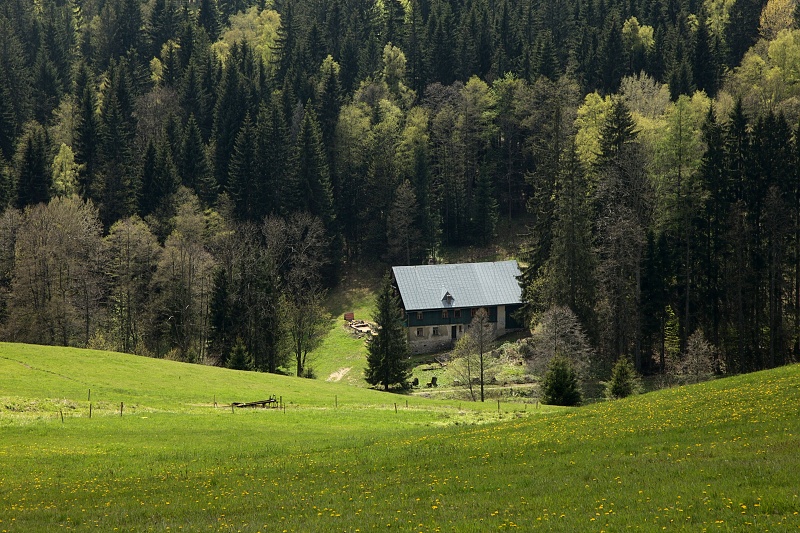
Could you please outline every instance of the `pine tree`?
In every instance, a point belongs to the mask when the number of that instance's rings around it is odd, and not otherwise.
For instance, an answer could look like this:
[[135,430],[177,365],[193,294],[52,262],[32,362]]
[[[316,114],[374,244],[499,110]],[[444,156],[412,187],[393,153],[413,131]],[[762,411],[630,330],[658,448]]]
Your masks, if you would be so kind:
[[50,54],[45,44],[40,43],[33,69],[33,87],[34,117],[40,124],[47,124],[51,119],[53,110],[57,107],[63,91],[58,72],[54,63],[50,58]]
[[52,176],[50,162],[50,158],[48,154],[49,140],[45,129],[37,123],[28,124],[27,130],[20,139],[14,160],[14,164],[17,184],[17,207],[22,208],[40,203],[46,203],[50,198],[52,183]]
[[214,121],[212,135],[214,140],[213,147],[213,166],[217,183],[222,189],[226,189],[229,172],[229,164],[230,158],[233,153],[236,137],[246,113],[244,96],[241,85],[239,72],[235,65],[229,63],[224,71],[214,112]]
[[190,114],[185,130],[178,155],[178,170],[183,185],[193,190],[206,206],[212,205],[217,197],[217,185],[209,165],[205,146],[202,141],[201,132],[194,114]]
[[405,41],[405,9],[401,0],[388,0],[384,2],[384,29],[383,36],[386,43],[391,43],[395,46],[402,48]]
[[133,135],[129,118],[125,116],[122,104],[112,82],[103,104],[100,141],[100,153],[102,157],[102,189],[100,193],[100,205],[101,219],[107,229],[116,221],[132,214],[138,192],[137,181],[133,174],[133,155],[131,151]]
[[147,35],[150,46],[150,55],[153,57],[158,57],[161,51],[162,46],[169,40],[176,36],[178,29],[178,12],[173,0],[155,0],[150,17],[147,31]]
[[0,158],[9,160],[13,157],[14,151],[15,133],[16,127],[14,121],[13,111],[10,102],[10,94],[6,86],[3,82],[3,78],[0,74]]
[[227,366],[230,355],[234,325],[234,319],[232,312],[231,296],[228,284],[228,272],[223,268],[219,268],[214,275],[214,284],[210,301],[210,322],[211,332],[209,338],[213,352],[218,356],[218,365]]
[[410,376],[410,364],[407,334],[403,321],[399,299],[392,284],[391,278],[388,273],[384,278],[381,290],[377,299],[374,320],[378,329],[378,333],[370,338],[367,345],[367,367],[365,371],[365,380],[373,386],[382,385],[386,391],[393,385],[399,385],[405,387]]
[[614,366],[612,370],[611,380],[607,385],[607,396],[613,399],[619,399],[627,397],[631,395],[635,392],[636,378],[636,371],[629,359],[625,357],[621,357]]
[[294,201],[287,205],[294,205],[294,210],[304,210],[321,219],[327,230],[333,234],[334,211],[329,169],[316,116],[311,106],[307,104],[298,135],[291,172],[292,180],[296,188]]
[[256,211],[258,207],[256,203],[257,197],[258,174],[260,170],[257,165],[257,146],[253,123],[247,115],[237,136],[229,167],[229,176],[227,184],[227,191],[233,203],[235,216],[242,221],[248,220],[252,221],[257,220]]
[[715,97],[719,88],[720,68],[716,40],[710,33],[706,17],[701,15],[698,20],[698,26],[695,36],[695,42],[692,67],[693,78],[698,90],[703,90],[711,98]]
[[216,41],[219,36],[221,15],[216,0],[200,0],[198,19],[198,25],[204,29],[211,40]]
[[605,94],[613,94],[618,90],[621,79],[624,73],[623,67],[627,63],[624,59],[624,50],[621,29],[617,13],[613,12],[608,18],[605,25],[606,29],[601,41],[598,51],[599,68],[598,79],[600,83],[600,87]]
[[241,339],[237,339],[236,343],[231,350],[226,364],[227,368],[235,370],[250,370],[252,367],[252,359],[250,354],[249,354],[245,345]]
[[489,173],[486,169],[481,169],[478,174],[478,178],[472,198],[471,207],[471,224],[473,229],[472,233],[480,244],[486,245],[491,241],[495,234],[495,230],[498,219],[498,204],[494,196],[491,177]]
[[83,198],[97,197],[99,186],[97,182],[97,174],[99,170],[100,126],[97,113],[97,99],[90,73],[86,66],[82,64],[78,74],[77,84],[78,96],[78,116],[76,125],[74,150],[76,162],[82,166],[82,170],[79,176],[79,183],[80,193]]
[[582,396],[579,387],[578,377],[570,362],[562,356],[558,355],[551,359],[542,386],[542,402],[549,405],[570,406],[576,406],[581,404]]
[[256,129],[258,166],[260,173],[257,189],[254,193],[258,198],[257,203],[259,207],[259,218],[269,215],[279,214],[284,207],[284,200],[287,196],[287,177],[288,168],[287,161],[290,150],[290,141],[281,102],[280,94],[276,93],[271,98],[268,106],[262,107],[257,118]]

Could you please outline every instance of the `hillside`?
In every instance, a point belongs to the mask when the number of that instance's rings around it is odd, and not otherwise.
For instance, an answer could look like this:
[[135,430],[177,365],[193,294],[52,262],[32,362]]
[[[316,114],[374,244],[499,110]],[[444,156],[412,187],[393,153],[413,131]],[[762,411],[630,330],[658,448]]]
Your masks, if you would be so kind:
[[[469,406],[473,411],[442,403],[404,397],[319,381],[233,371],[109,353],[0,344],[0,426],[0,531],[86,530],[291,531],[361,531],[390,528],[405,531],[483,531],[516,527],[527,531],[541,525],[551,531],[617,531],[630,527],[645,531],[668,529],[790,531],[800,528],[796,474],[800,469],[797,447],[800,442],[800,366],[796,365],[575,409],[546,409],[496,413],[497,405]],[[212,407],[214,393],[219,403],[279,393],[291,402],[286,410],[229,410],[227,406]],[[88,387],[94,400],[110,404],[90,420],[86,413]],[[137,409],[115,414],[118,400]],[[66,411],[63,423],[57,409]]]

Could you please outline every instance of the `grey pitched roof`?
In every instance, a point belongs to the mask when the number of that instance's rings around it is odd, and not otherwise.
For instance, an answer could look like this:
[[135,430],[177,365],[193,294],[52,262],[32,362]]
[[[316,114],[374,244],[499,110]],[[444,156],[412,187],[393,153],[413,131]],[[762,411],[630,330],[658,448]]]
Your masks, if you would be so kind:
[[462,308],[516,304],[521,303],[521,289],[516,278],[521,274],[517,262],[513,260],[497,262],[392,267],[393,273],[406,311],[448,308]]

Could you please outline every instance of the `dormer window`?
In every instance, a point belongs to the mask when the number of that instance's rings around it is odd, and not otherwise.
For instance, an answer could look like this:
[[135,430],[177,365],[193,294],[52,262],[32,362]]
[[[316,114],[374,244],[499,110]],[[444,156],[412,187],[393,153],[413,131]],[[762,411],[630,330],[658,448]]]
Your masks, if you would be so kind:
[[453,305],[454,300],[453,296],[447,290],[442,298],[442,301],[443,305],[448,306],[448,307]]

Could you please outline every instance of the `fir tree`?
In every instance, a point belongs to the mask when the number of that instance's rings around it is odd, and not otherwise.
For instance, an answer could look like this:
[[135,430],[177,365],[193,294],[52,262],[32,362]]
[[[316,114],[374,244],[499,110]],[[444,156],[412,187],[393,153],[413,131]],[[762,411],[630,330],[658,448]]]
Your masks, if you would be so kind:
[[614,366],[612,370],[611,380],[607,385],[607,396],[613,399],[619,399],[627,397],[631,395],[635,392],[636,380],[636,372],[632,364],[629,359],[625,357],[621,357]]
[[231,296],[228,285],[228,273],[224,268],[220,268],[214,273],[213,288],[210,301],[210,321],[211,331],[209,340],[213,351],[218,357],[218,365],[227,366],[230,355],[234,323],[232,313]]
[[216,41],[219,36],[220,26],[220,17],[221,17],[216,0],[200,0],[198,19],[199,26],[203,28],[212,41]]
[[40,203],[46,203],[50,198],[50,193],[52,185],[52,176],[50,162],[50,158],[48,154],[49,140],[45,129],[37,123],[32,123],[27,127],[27,131],[20,139],[14,161],[17,185],[17,207],[22,208]]
[[217,186],[209,165],[205,146],[203,145],[200,128],[195,118],[194,114],[190,114],[185,130],[178,157],[178,169],[182,184],[195,192],[205,205],[212,205],[217,196]]
[[378,334],[373,336],[368,340],[367,349],[367,367],[365,371],[365,380],[373,386],[382,385],[386,391],[393,385],[399,385],[405,387],[410,376],[409,365],[409,349],[406,330],[403,322],[399,300],[391,281],[391,277],[387,274],[384,278],[381,290],[377,299],[374,320],[378,329]]
[[236,343],[230,351],[230,355],[226,363],[227,368],[237,370],[250,370],[252,367],[252,359],[244,343],[241,339],[237,339]]
[[99,168],[100,126],[97,114],[97,99],[90,72],[83,64],[79,71],[77,85],[79,91],[78,96],[78,115],[76,128],[74,149],[76,162],[81,165],[82,170],[79,176],[79,183],[80,193],[84,198],[93,197],[98,191],[97,175]]
[[214,140],[213,147],[213,166],[217,183],[223,190],[227,185],[230,158],[233,153],[236,137],[246,113],[243,105],[244,101],[238,69],[230,63],[224,71],[214,112],[214,124],[212,134]]
[[542,402],[549,405],[572,406],[580,405],[582,399],[577,374],[568,360],[561,355],[557,355],[551,359],[542,386]]
[[321,219],[325,225],[326,229],[333,234],[332,228],[335,216],[333,209],[333,202],[329,169],[316,116],[312,108],[307,104],[298,137],[291,171],[295,189],[294,210],[304,210]]
[[229,167],[229,176],[227,184],[227,191],[234,205],[234,213],[239,220],[257,220],[256,212],[257,208],[256,197],[259,168],[257,164],[257,149],[256,138],[253,125],[248,115],[245,119],[237,136]]

